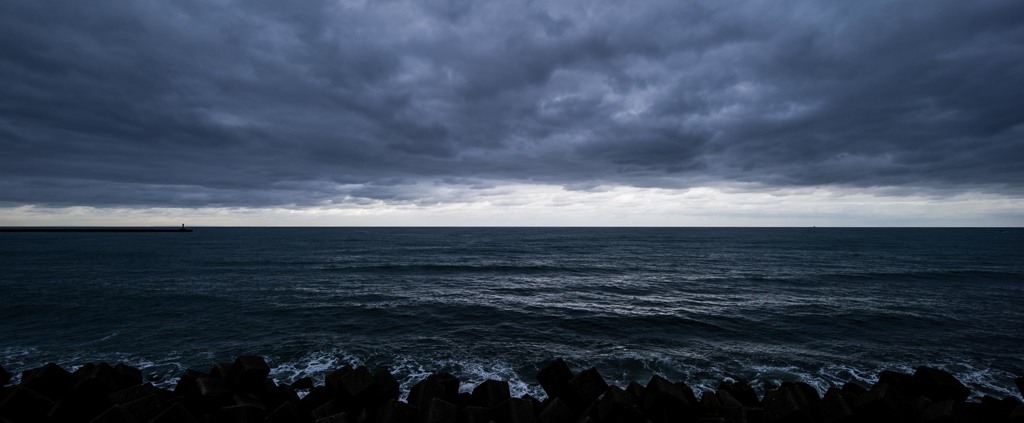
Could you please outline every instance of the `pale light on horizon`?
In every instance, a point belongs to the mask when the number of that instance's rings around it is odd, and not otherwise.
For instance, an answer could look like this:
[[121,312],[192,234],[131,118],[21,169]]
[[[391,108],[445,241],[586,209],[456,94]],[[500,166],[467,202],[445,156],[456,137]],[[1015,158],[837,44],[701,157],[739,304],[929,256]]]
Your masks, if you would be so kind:
[[725,188],[703,187],[676,190],[663,188],[601,187],[583,191],[566,189],[556,185],[515,184],[483,189],[447,186],[423,187],[417,200],[359,200],[342,198],[330,203],[308,206],[264,207],[96,207],[82,206],[62,207],[20,206],[1,209],[0,226],[176,226],[183,223],[189,226],[667,226],[1005,226],[1021,226],[1024,221],[1024,203],[1020,198],[984,193],[963,193],[950,196],[892,195],[881,189],[846,189],[830,187],[783,189],[753,192]]

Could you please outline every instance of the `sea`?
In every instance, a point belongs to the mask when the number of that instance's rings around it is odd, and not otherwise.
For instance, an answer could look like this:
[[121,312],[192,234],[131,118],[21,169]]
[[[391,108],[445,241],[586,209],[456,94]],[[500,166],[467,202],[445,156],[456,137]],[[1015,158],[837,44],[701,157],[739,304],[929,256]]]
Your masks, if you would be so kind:
[[244,354],[264,355],[275,379],[284,384],[308,375],[321,384],[326,373],[346,364],[390,369],[406,391],[429,373],[446,371],[460,378],[464,392],[487,379],[508,380],[515,395],[546,396],[534,377],[551,359],[562,358],[577,371],[595,366],[608,382],[622,386],[633,380],[645,383],[653,374],[689,384],[698,394],[726,380],[744,380],[760,390],[787,381],[805,381],[821,391],[848,382],[871,385],[885,368],[910,373],[920,364],[948,370],[978,395],[1017,396],[1012,378],[1024,375],[1024,228],[264,228],[198,227],[191,233],[0,233],[0,363],[14,374],[52,361],[71,370],[88,362],[122,362],[141,368],[148,381],[171,387],[186,368],[205,370]]

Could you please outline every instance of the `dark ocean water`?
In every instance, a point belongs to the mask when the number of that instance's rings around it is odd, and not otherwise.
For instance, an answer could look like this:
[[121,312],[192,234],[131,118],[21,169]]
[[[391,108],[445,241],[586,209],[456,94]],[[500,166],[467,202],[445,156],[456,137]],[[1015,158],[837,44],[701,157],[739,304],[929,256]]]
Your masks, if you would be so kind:
[[1024,376],[1024,229],[893,229],[563,228],[199,228],[193,233],[122,233],[100,234],[0,233],[0,363],[15,372],[51,361],[70,367],[91,361],[124,361],[167,383],[188,366],[203,369],[241,354],[264,354],[282,382],[306,375],[322,378],[325,371],[346,363],[387,366],[403,381],[403,389],[432,371],[450,371],[472,386],[488,377],[511,380],[514,392],[543,396],[533,376],[545,361],[560,356],[577,368],[596,366],[610,382],[645,381],[654,373],[707,389],[726,379],[743,379],[758,385],[801,379],[821,388],[850,381],[872,382],[880,370],[929,365],[950,370],[977,393],[1011,395],[1014,376]]

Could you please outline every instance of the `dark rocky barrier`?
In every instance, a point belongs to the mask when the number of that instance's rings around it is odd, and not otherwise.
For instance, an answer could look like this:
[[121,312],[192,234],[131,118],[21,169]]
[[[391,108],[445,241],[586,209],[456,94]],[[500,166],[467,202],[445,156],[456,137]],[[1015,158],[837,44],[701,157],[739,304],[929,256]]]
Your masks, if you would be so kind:
[[[271,369],[260,356],[241,356],[233,363],[216,364],[209,372],[187,370],[172,391],[144,383],[141,371],[126,365],[87,364],[72,373],[52,363],[39,368],[24,371],[18,385],[8,386],[12,376],[0,366],[0,423],[40,422],[149,423],[194,422],[219,423],[267,422],[332,423],[550,423],[563,422],[614,423],[875,422],[1024,422],[1024,408],[1018,398],[981,397],[980,401],[968,401],[971,392],[947,371],[920,366],[913,375],[884,370],[871,388],[850,383],[829,389],[823,396],[803,382],[786,382],[760,396],[745,382],[722,382],[715,391],[703,392],[699,400],[690,386],[655,376],[644,385],[634,382],[625,387],[609,386],[595,368],[574,372],[561,359],[548,363],[536,377],[549,397],[543,401],[527,396],[512,398],[506,381],[487,380],[468,392],[460,392],[460,380],[447,373],[433,374],[412,387],[405,401],[400,400],[399,382],[388,371],[346,366],[327,375],[321,387],[308,378],[281,385],[268,378]],[[1024,396],[1024,377],[1014,381]]]

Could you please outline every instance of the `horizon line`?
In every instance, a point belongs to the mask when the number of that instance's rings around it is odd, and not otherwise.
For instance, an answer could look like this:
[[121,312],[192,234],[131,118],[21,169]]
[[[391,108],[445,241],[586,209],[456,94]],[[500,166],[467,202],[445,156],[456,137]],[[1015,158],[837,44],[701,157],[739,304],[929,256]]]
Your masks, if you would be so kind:
[[263,225],[197,225],[193,226],[183,225],[1,225],[0,229],[49,228],[187,228],[262,228],[273,229],[277,228],[310,229],[383,228],[506,228],[512,229],[517,228],[576,228],[639,229],[648,228],[652,229],[685,228],[701,229],[708,228],[735,229],[853,229],[861,228],[866,229],[1020,229],[1024,226],[862,226],[858,225],[844,226],[776,226],[772,225],[760,226],[697,226],[675,225],[662,226],[654,225],[625,225],[621,226],[601,225],[485,225],[352,225],[281,225],[277,226]]

